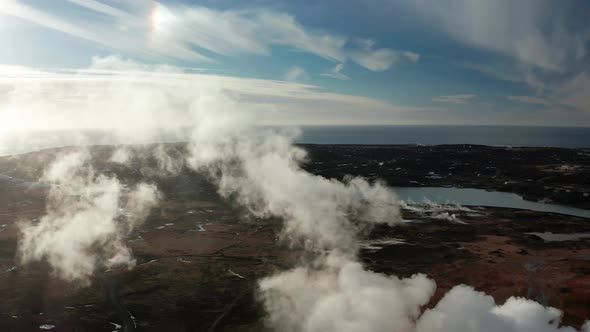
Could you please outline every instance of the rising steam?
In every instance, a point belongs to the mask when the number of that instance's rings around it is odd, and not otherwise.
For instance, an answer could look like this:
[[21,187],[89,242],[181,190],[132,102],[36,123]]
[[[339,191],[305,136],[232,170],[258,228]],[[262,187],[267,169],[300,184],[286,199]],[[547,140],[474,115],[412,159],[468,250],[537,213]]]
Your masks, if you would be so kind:
[[159,199],[158,191],[153,185],[142,183],[127,191],[116,177],[99,174],[89,164],[89,154],[85,152],[78,152],[59,157],[46,171],[41,180],[51,185],[47,200],[47,214],[42,217],[38,223],[24,222],[20,224],[21,237],[18,249],[20,258],[23,263],[45,260],[50,264],[56,274],[63,279],[87,283],[98,266],[107,268],[119,265],[133,266],[135,262],[124,242],[126,236],[144,221]]
[[343,182],[327,179],[307,173],[299,167],[306,157],[305,151],[293,145],[297,132],[290,130],[279,130],[263,129],[248,125],[249,121],[236,111],[238,107],[220,94],[216,99],[201,100],[192,105],[196,126],[190,146],[189,165],[195,169],[207,171],[218,184],[221,196],[234,198],[257,217],[282,217],[285,221],[284,235],[293,243],[302,243],[307,249],[336,249],[347,252],[356,252],[357,242],[354,235],[366,225],[349,222],[357,219],[372,223],[395,223],[400,220],[399,207],[392,191],[379,183],[371,184],[360,178],[353,178]]
[[[117,83],[98,82],[109,89],[94,89],[93,81],[84,81],[78,88],[74,106],[65,110],[75,114],[87,114],[89,124],[94,120],[110,121],[100,113],[107,110],[113,119],[154,118],[157,125],[159,119],[175,118],[165,123],[187,123],[187,117],[194,125],[185,164],[209,175],[217,184],[221,195],[236,202],[258,217],[277,217],[284,220],[283,239],[293,246],[300,246],[316,257],[309,263],[265,278],[259,282],[259,296],[266,310],[268,326],[278,331],[296,331],[495,332],[531,332],[576,331],[572,328],[559,328],[561,312],[526,299],[512,298],[502,305],[496,305],[491,297],[462,285],[454,287],[433,309],[423,310],[434,293],[435,283],[422,274],[403,279],[366,270],[358,260],[359,235],[373,224],[380,223],[392,225],[400,221],[399,205],[393,192],[381,183],[370,183],[360,178],[330,180],[307,173],[300,167],[306,160],[306,152],[292,144],[299,133],[295,130],[275,130],[256,127],[268,113],[255,111],[259,106],[250,101],[260,96],[249,91],[250,86],[226,87],[237,82],[211,78],[219,88],[213,89],[205,83],[194,83],[185,75],[163,74],[162,80],[153,73],[136,76],[115,75]],[[59,276],[71,280],[87,280],[97,268],[119,264],[132,265],[133,260],[124,242],[125,236],[144,221],[149,211],[158,201],[157,190],[152,185],[142,184],[127,192],[116,178],[99,174],[87,165],[88,155],[81,153],[61,158],[49,168],[44,177],[51,187],[48,199],[48,213],[36,224],[23,222],[19,252],[23,262],[47,260]],[[177,158],[169,158],[160,150],[160,168],[178,170]],[[113,161],[126,162],[130,156],[121,149],[113,157]],[[61,83],[54,83],[48,89],[60,97],[63,88]],[[11,109],[38,109],[21,107],[20,99],[11,100]],[[37,100],[37,95],[27,96],[23,100]],[[65,91],[70,91],[77,83],[72,81]],[[63,105],[54,104],[52,109],[61,110]],[[21,94],[28,94],[27,89],[16,89]],[[129,100],[139,100],[138,104],[128,105]],[[60,111],[65,119],[70,113]],[[118,121],[126,126],[131,121]]]
[[[196,126],[191,140],[189,165],[197,170],[205,171],[217,182],[220,192],[224,197],[233,199],[259,217],[280,217],[286,222],[282,234],[292,244],[298,244],[318,256],[313,262],[263,279],[259,284],[260,297],[268,313],[267,321],[270,327],[278,331],[335,332],[387,331],[412,332],[529,332],[576,331],[570,327],[560,327],[561,311],[544,307],[536,302],[521,298],[509,298],[504,305],[496,305],[493,298],[464,285],[456,286],[432,309],[423,310],[434,294],[435,282],[420,274],[404,279],[365,270],[357,260],[359,244],[358,235],[362,229],[375,223],[394,224],[400,222],[399,205],[394,194],[380,183],[371,184],[360,178],[349,179],[342,182],[327,179],[307,173],[301,167],[306,157],[305,152],[292,144],[298,132],[269,130],[252,127],[236,105],[223,96],[213,99],[198,100],[191,106]],[[585,331],[590,330],[587,323]]]
[[[263,279],[260,283],[261,297],[268,313],[268,324],[277,331],[298,331],[315,332],[326,331],[359,332],[363,331],[384,332],[535,332],[575,332],[573,327],[560,327],[561,311],[545,307],[534,301],[521,298],[511,297],[502,305],[496,305],[492,297],[464,285],[454,286],[433,309],[423,310],[423,306],[430,301],[435,289],[435,282],[421,274],[402,279],[365,270],[360,263],[348,258],[330,256],[319,266],[304,266]],[[590,331],[590,327],[587,322],[581,331]]]

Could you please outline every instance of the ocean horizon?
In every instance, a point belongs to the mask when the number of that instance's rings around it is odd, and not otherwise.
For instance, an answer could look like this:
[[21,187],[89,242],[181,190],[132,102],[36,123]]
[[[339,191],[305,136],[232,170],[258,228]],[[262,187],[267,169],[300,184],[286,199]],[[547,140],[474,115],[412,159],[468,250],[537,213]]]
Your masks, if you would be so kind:
[[577,148],[590,148],[590,127],[563,127],[529,126],[470,125],[396,125],[378,126],[302,126],[302,134],[297,143],[306,144],[365,144],[374,145],[416,144],[431,145],[454,144],[467,144],[497,146],[540,147]]
[[[293,126],[301,129],[301,133],[295,142],[299,144],[334,144],[357,145],[421,145],[466,144],[496,146],[527,147],[584,148],[590,148],[590,127],[507,126],[483,125],[365,125],[363,126]],[[103,130],[81,130],[41,131],[4,137],[0,142],[0,155],[17,154],[64,146],[79,145],[139,144],[180,142],[187,141],[190,136],[190,129],[186,128],[181,130],[169,131],[159,131],[154,134],[137,137],[127,135],[124,137],[112,132]]]

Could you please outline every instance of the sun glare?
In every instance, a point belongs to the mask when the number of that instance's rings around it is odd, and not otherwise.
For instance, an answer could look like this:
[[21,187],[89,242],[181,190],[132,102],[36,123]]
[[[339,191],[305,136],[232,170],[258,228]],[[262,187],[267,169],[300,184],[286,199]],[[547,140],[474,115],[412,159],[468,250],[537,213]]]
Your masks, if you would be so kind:
[[175,19],[175,17],[169,9],[159,3],[155,2],[153,6],[152,11],[150,17],[152,29],[155,31],[162,31],[166,29]]

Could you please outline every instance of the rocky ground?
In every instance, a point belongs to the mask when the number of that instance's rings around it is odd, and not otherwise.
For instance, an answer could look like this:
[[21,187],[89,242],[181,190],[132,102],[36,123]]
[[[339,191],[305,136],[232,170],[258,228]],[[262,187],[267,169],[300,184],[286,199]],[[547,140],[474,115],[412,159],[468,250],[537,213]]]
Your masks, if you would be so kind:
[[[281,226],[279,220],[256,220],[219,197],[214,188],[203,176],[190,172],[164,178],[152,177],[164,194],[164,202],[153,211],[144,225],[126,240],[138,262],[134,270],[116,269],[99,272],[88,287],[63,282],[53,277],[45,263],[22,267],[16,262],[17,224],[20,220],[35,220],[44,214],[44,187],[34,185],[44,166],[55,157],[57,150],[0,158],[0,173],[13,178],[0,179],[0,331],[34,331],[43,326],[54,331],[114,331],[120,325],[132,324],[137,331],[264,330],[264,313],[256,299],[256,281],[262,277],[293,266],[300,254],[282,245],[278,239]],[[396,227],[376,227],[365,240],[360,259],[374,271],[405,276],[420,272],[427,274],[437,282],[438,288],[433,304],[453,285],[464,283],[490,294],[500,303],[512,295],[524,296],[564,310],[566,323],[578,326],[590,315],[590,238],[582,237],[590,231],[590,219],[520,210],[475,207],[452,211],[464,224],[431,218],[420,212],[429,206],[403,212],[408,222]],[[586,150],[493,148],[477,146],[306,146],[311,158],[305,167],[316,174],[339,179],[346,174],[380,178],[393,185],[426,186],[459,186],[511,191],[536,199],[548,198],[558,202],[589,208],[589,201],[584,194],[590,191],[590,152]],[[118,167],[105,162],[111,147],[92,148],[96,168],[105,173],[113,173],[130,183],[150,175],[149,169],[139,164],[134,167]],[[547,231],[556,234],[577,234],[581,236],[563,241],[546,241],[560,236],[547,237]]]

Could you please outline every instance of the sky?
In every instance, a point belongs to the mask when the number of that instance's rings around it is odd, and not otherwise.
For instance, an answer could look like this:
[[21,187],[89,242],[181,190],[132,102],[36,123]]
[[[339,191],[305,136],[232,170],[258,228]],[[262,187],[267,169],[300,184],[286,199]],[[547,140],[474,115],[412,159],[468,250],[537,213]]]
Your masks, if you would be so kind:
[[[165,90],[171,86],[215,86],[252,107],[263,124],[314,125],[387,124],[477,124],[590,126],[590,23],[590,2],[583,0],[554,1],[550,0],[353,0],[349,1],[275,0],[238,1],[234,0],[173,1],[121,0],[2,0],[0,7],[0,113],[5,120],[3,128],[59,126],[80,107],[92,108],[96,115],[75,121],[86,122],[85,127],[102,127],[101,112],[82,103],[109,97],[99,93],[112,88],[113,81],[126,81],[138,85],[147,77],[153,89]],[[161,107],[173,108],[169,93]],[[142,113],[138,104],[134,116]],[[128,88],[129,96],[137,92]]]

